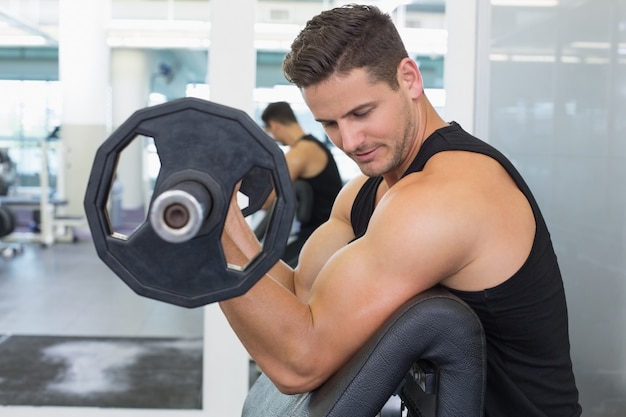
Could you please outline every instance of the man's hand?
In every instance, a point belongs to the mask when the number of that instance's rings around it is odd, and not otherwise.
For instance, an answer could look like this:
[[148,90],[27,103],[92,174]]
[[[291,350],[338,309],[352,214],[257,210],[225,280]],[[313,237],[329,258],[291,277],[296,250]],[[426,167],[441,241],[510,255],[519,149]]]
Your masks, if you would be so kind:
[[221,240],[226,258],[227,263],[236,268],[244,268],[256,256],[261,252],[262,246],[252,231],[249,225],[246,221],[239,206],[237,198],[241,181],[235,187],[228,209]]

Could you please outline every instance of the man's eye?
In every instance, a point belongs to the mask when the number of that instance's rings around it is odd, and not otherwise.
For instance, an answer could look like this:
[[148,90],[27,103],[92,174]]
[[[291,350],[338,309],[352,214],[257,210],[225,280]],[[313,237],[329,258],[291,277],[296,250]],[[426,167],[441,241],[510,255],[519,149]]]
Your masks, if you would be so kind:
[[370,110],[368,110],[366,111],[355,112],[354,114],[354,117],[358,118],[362,118],[367,116],[370,112]]

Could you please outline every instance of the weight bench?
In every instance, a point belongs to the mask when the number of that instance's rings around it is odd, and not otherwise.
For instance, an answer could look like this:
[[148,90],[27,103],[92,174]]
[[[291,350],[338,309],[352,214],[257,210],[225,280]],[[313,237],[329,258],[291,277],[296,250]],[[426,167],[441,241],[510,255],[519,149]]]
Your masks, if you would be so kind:
[[312,393],[293,395],[282,395],[263,373],[253,385],[244,404],[242,417],[376,417],[424,416],[443,417],[478,417],[483,415],[486,371],[485,339],[480,321],[471,309],[461,300],[444,289],[436,287],[413,298],[399,309],[355,356],[337,373]]
[[45,246],[49,246],[56,242],[72,242],[76,241],[75,229],[85,224],[85,219],[81,216],[65,216],[57,214],[57,209],[68,204],[68,200],[55,198],[46,198],[44,199],[40,196],[27,197],[11,196],[0,196],[0,204],[19,209],[31,210],[33,214],[34,227],[32,232],[16,232],[11,235],[10,240],[19,242],[26,241],[40,243]]

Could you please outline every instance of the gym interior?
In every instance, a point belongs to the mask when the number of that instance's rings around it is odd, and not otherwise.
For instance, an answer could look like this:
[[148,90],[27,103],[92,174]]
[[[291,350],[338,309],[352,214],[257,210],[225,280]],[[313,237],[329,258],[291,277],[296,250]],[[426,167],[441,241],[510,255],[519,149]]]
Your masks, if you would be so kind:
[[[290,101],[305,129],[322,139],[325,133],[308,112],[299,92],[284,79],[280,64],[293,39],[309,18],[323,10],[345,3],[329,0],[0,0],[0,254],[0,413],[9,416],[239,416],[256,370],[215,304],[196,308],[186,308],[138,296],[98,258],[82,204],[96,149],[137,110],[186,97],[199,97],[242,110],[261,126],[261,110],[271,101]],[[448,120],[454,120],[507,155],[529,183],[548,223],[563,274],[569,313],[572,360],[585,417],[625,416],[626,412],[626,173],[626,6],[625,0],[400,0],[373,2],[391,13],[413,58],[419,63],[429,98]],[[133,141],[120,155],[107,204],[109,221],[117,233],[129,233],[143,222],[160,164],[153,142],[146,136]],[[354,163],[333,148],[345,181],[358,172]],[[110,374],[124,373],[123,384]]]

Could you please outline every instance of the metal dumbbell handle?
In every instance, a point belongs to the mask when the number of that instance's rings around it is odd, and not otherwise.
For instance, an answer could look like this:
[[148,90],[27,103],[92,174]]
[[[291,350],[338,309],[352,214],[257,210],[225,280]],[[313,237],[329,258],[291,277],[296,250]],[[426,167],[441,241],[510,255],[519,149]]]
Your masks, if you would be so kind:
[[153,202],[150,211],[149,220],[153,229],[161,239],[173,243],[185,242],[195,237],[200,230],[212,208],[212,198],[208,190],[201,184],[195,181],[185,181],[161,193]]

